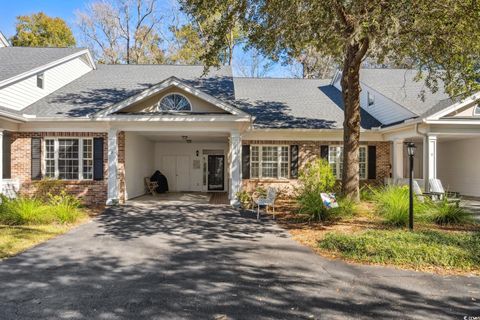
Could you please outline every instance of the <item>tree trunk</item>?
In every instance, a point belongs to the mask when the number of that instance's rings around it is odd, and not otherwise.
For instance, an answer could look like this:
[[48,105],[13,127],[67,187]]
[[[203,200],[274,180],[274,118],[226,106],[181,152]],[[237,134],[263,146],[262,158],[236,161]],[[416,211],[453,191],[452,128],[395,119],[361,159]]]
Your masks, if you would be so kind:
[[360,131],[360,90],[361,92],[359,77],[361,62],[366,50],[359,42],[347,44],[341,82],[344,105],[344,138],[343,161],[342,184],[342,192],[344,196],[355,201],[359,201],[359,153]]

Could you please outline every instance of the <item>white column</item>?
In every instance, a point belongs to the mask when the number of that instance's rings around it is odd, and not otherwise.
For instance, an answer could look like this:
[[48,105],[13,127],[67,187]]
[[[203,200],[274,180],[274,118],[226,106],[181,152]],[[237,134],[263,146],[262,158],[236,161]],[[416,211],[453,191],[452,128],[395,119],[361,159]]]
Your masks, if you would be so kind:
[[231,132],[230,137],[230,149],[229,151],[230,155],[230,159],[229,174],[230,178],[229,197],[231,205],[238,205],[238,201],[235,196],[238,191],[240,191],[241,185],[241,138],[238,132]]
[[429,179],[436,178],[437,176],[437,136],[428,135],[424,137],[423,146],[423,174],[425,182],[425,187],[426,191],[429,191]]
[[118,181],[117,177],[118,165],[118,129],[114,128],[110,128],[108,132],[108,181],[107,179],[108,187],[108,192],[107,205],[114,205],[118,204]]
[[404,158],[403,153],[404,147],[404,141],[402,140],[394,140],[393,142],[392,169],[392,175],[395,183],[397,179],[403,179],[404,177]]

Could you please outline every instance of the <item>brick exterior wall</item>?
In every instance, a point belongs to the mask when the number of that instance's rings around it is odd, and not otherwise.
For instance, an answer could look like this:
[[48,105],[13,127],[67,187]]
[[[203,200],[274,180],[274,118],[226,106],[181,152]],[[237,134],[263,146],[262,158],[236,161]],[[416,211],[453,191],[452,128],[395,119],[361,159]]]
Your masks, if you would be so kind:
[[[89,205],[105,205],[107,197],[107,176],[108,172],[107,151],[107,133],[96,133],[90,132],[86,133],[62,132],[13,132],[11,138],[11,171],[13,179],[19,179],[21,184],[20,193],[31,195],[35,192],[35,188],[36,180],[31,181],[31,138],[36,137],[42,138],[42,141],[46,137],[70,137],[74,138],[87,137],[100,137],[104,138],[104,179],[100,181],[86,180],[64,180],[62,183],[68,192],[77,196],[81,199],[84,204]],[[42,142],[42,158],[44,154],[44,146]]]
[[[342,141],[291,141],[293,140],[283,141],[255,140],[246,140],[242,141],[242,145],[298,145],[299,147],[298,158],[300,171],[309,161],[320,158],[320,147],[323,145],[342,145]],[[376,145],[376,179],[372,180],[360,180],[360,185],[367,184],[374,185],[383,184],[386,178],[390,178],[391,168],[391,160],[390,154],[391,146],[391,142],[361,142],[362,146]],[[287,192],[291,191],[297,184],[297,180],[295,179],[284,180],[270,179],[242,179],[242,186],[248,191],[253,191],[258,186],[263,186],[274,185],[276,188],[283,189]]]

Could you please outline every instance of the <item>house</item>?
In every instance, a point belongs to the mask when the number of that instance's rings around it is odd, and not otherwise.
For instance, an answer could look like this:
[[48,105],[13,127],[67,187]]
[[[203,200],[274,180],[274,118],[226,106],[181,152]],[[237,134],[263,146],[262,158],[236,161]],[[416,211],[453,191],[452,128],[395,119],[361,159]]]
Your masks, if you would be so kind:
[[[202,66],[160,65],[95,65],[89,50],[78,48],[34,48],[12,47],[0,38],[0,153],[0,174],[3,191],[17,184],[24,193],[32,192],[36,181],[46,177],[61,179],[66,187],[90,204],[121,202],[145,194],[144,179],[158,169],[165,174],[172,191],[228,192],[230,201],[235,203],[235,193],[242,188],[252,188],[258,184],[290,185],[295,183],[299,170],[308,160],[323,157],[330,162],[336,175],[340,179],[341,170],[343,107],[338,73],[329,80],[235,78],[229,66],[211,70],[204,75]],[[361,71],[362,128],[360,154],[360,177],[363,183],[382,183],[389,178],[403,178],[407,172],[404,141],[414,141],[418,147],[415,165],[417,179],[439,177],[450,190],[469,196],[480,196],[480,173],[476,162],[480,157],[480,108],[475,95],[460,101],[454,101],[440,90],[434,94],[426,91],[423,83],[414,81],[415,71],[395,69],[366,69]]]

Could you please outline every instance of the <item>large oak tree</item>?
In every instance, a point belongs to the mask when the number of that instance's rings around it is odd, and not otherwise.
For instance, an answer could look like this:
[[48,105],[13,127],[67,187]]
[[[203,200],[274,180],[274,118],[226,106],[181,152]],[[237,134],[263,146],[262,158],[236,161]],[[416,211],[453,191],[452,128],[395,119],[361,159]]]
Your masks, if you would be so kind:
[[344,159],[342,188],[345,195],[355,200],[359,199],[359,166],[358,162],[360,131],[360,70],[362,61],[367,58],[381,63],[386,60],[391,64],[419,69],[419,75],[433,91],[437,89],[438,81],[442,81],[449,95],[466,94],[478,89],[478,61],[480,50],[480,11],[476,0],[320,0],[180,0],[183,10],[198,20],[207,19],[211,11],[221,13],[221,19],[216,19],[205,32],[209,36],[206,51],[201,58],[208,66],[213,66],[227,46],[226,36],[235,23],[246,37],[248,44],[275,60],[287,60],[300,56],[306,48],[312,48],[317,52],[334,58],[342,72],[341,82],[344,105]]

